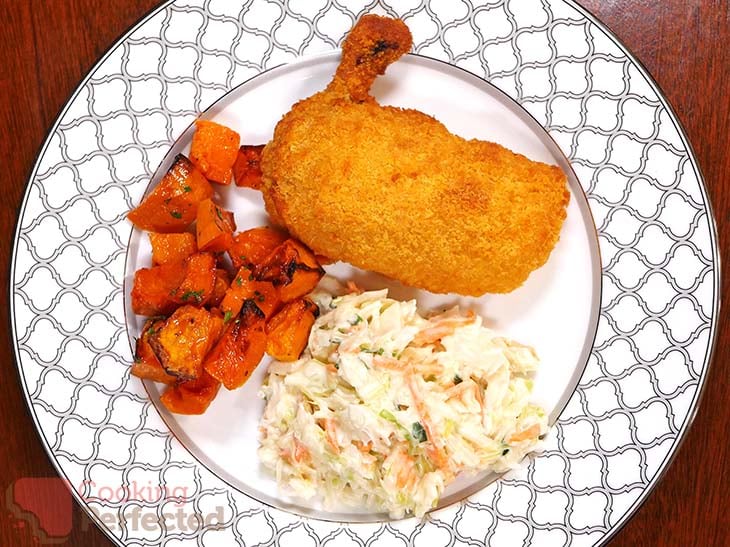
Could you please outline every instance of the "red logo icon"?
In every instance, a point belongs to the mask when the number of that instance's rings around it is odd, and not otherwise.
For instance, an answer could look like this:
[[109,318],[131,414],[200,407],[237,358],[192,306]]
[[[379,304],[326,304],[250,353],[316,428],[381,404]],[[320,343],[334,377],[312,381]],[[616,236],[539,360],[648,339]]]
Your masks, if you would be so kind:
[[28,527],[36,539],[40,544],[55,544],[64,543],[72,530],[72,496],[66,482],[59,478],[26,477],[17,480],[9,486],[6,492],[6,506],[17,522],[17,527]]

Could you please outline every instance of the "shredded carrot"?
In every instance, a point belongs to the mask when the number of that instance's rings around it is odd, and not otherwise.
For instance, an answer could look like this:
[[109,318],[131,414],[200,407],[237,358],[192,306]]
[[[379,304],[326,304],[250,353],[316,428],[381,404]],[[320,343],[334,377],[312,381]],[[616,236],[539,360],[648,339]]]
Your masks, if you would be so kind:
[[414,467],[415,469],[415,462],[413,458],[403,452],[399,452],[397,460],[398,466],[398,470],[396,474],[396,486],[399,488],[409,487],[414,482],[415,478]]
[[310,456],[309,451],[305,445],[294,436],[294,449],[293,458],[295,462],[300,463],[304,461],[310,461]]
[[373,358],[373,365],[377,368],[379,368],[396,372],[407,372],[408,370],[404,365],[404,364],[396,359],[382,356],[374,355]]
[[417,411],[421,419],[421,423],[428,437],[428,446],[426,449],[426,453],[437,468],[442,469],[447,468],[447,457],[443,449],[443,443],[430,421],[430,417],[414,383],[414,377],[411,373],[408,378],[408,385]]
[[475,321],[475,316],[471,309],[467,316],[460,316],[456,317],[452,316],[446,317],[442,319],[434,318],[430,319],[434,325],[421,331],[414,338],[412,343],[417,346],[421,346],[433,343],[449,335],[453,334],[456,328],[471,324]]
[[366,443],[362,443],[362,442],[358,440],[354,440],[353,442],[354,446],[356,446],[361,453],[368,454],[372,449],[372,445],[373,447],[371,440]]
[[336,425],[334,420],[329,418],[324,420],[324,427],[328,444],[336,454],[339,454],[341,450],[336,440]]
[[540,432],[540,428],[539,424],[535,424],[530,427],[520,432],[514,434],[509,437],[508,442],[518,442],[526,440],[533,437],[537,437]]

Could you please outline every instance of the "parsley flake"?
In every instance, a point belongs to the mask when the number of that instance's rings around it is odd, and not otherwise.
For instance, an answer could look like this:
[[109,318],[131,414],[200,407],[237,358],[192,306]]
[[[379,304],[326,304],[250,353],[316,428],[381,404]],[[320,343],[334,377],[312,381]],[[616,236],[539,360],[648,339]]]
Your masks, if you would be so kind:
[[412,424],[411,431],[413,438],[419,442],[424,442],[428,440],[426,432],[422,425],[418,421]]
[[203,297],[203,290],[194,291],[190,290],[182,294],[181,301],[186,301],[192,298],[194,298],[197,303],[201,302]]

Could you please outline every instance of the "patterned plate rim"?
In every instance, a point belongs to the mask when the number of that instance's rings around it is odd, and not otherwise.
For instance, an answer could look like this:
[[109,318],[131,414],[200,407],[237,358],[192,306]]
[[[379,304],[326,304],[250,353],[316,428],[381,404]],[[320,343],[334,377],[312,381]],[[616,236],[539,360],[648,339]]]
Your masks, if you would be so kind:
[[[654,92],[660,104],[666,111],[687,153],[687,157],[695,174],[707,213],[707,220],[713,261],[712,278],[713,283],[712,312],[708,344],[695,392],[685,418],[668,452],[661,462],[652,478],[625,512],[599,539],[597,545],[606,545],[635,514],[664,476],[680,449],[695,418],[706,387],[706,380],[713,361],[717,343],[719,314],[721,307],[721,262],[716,219],[705,181],[693,148],[679,119],[658,84],[645,66],[604,23],[574,0],[562,0],[592,24],[599,28],[636,68]],[[21,370],[15,313],[14,286],[17,253],[21,232],[21,220],[24,214],[34,179],[41,161],[61,121],[80,92],[98,69],[115,50],[150,19],[173,4],[177,0],[165,0],[162,4],[142,15],[107,48],[87,72],[59,111],[44,138],[28,175],[21,203],[16,217],[9,272],[9,315],[16,371],[23,390],[26,406],[51,463],[61,477],[75,500],[107,538],[115,544],[124,547],[124,543],[110,530],[90,508],[79,492],[73,487],[69,478],[61,466],[41,427],[31,401],[29,389]]]
[[716,348],[718,331],[717,327],[721,304],[720,282],[721,278],[721,264],[716,219],[712,203],[709,197],[705,180],[686,132],[676,113],[666,98],[661,88],[644,64],[630,51],[610,28],[574,0],[566,1],[592,23],[602,30],[613,42],[634,64],[655,92],[661,104],[665,108],[687,151],[689,159],[696,174],[708,213],[708,222],[711,238],[714,263],[713,276],[713,314],[710,329],[710,339],[699,383],[689,411],[673,445],[652,479],[634,502],[614,526],[610,528],[600,541],[600,545],[605,545],[635,516],[638,510],[662,479],[680,450],[696,416],[706,385],[706,381]]

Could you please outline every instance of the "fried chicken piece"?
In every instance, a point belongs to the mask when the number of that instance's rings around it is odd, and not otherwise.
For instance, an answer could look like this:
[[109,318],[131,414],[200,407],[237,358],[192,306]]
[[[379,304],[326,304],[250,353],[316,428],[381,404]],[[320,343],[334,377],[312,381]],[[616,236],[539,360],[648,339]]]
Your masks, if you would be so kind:
[[452,292],[467,295],[509,292],[521,285],[532,271],[544,264],[557,241],[569,198],[565,175],[558,167],[536,162],[494,143],[464,139],[449,132],[441,122],[419,111],[379,105],[368,91],[375,77],[411,48],[411,33],[402,21],[367,14],[356,24],[344,42],[341,64],[327,89],[297,103],[277,124],[273,140],[265,147],[261,160],[264,199],[273,221],[281,225],[319,254],[390,276],[405,284],[440,293]]

